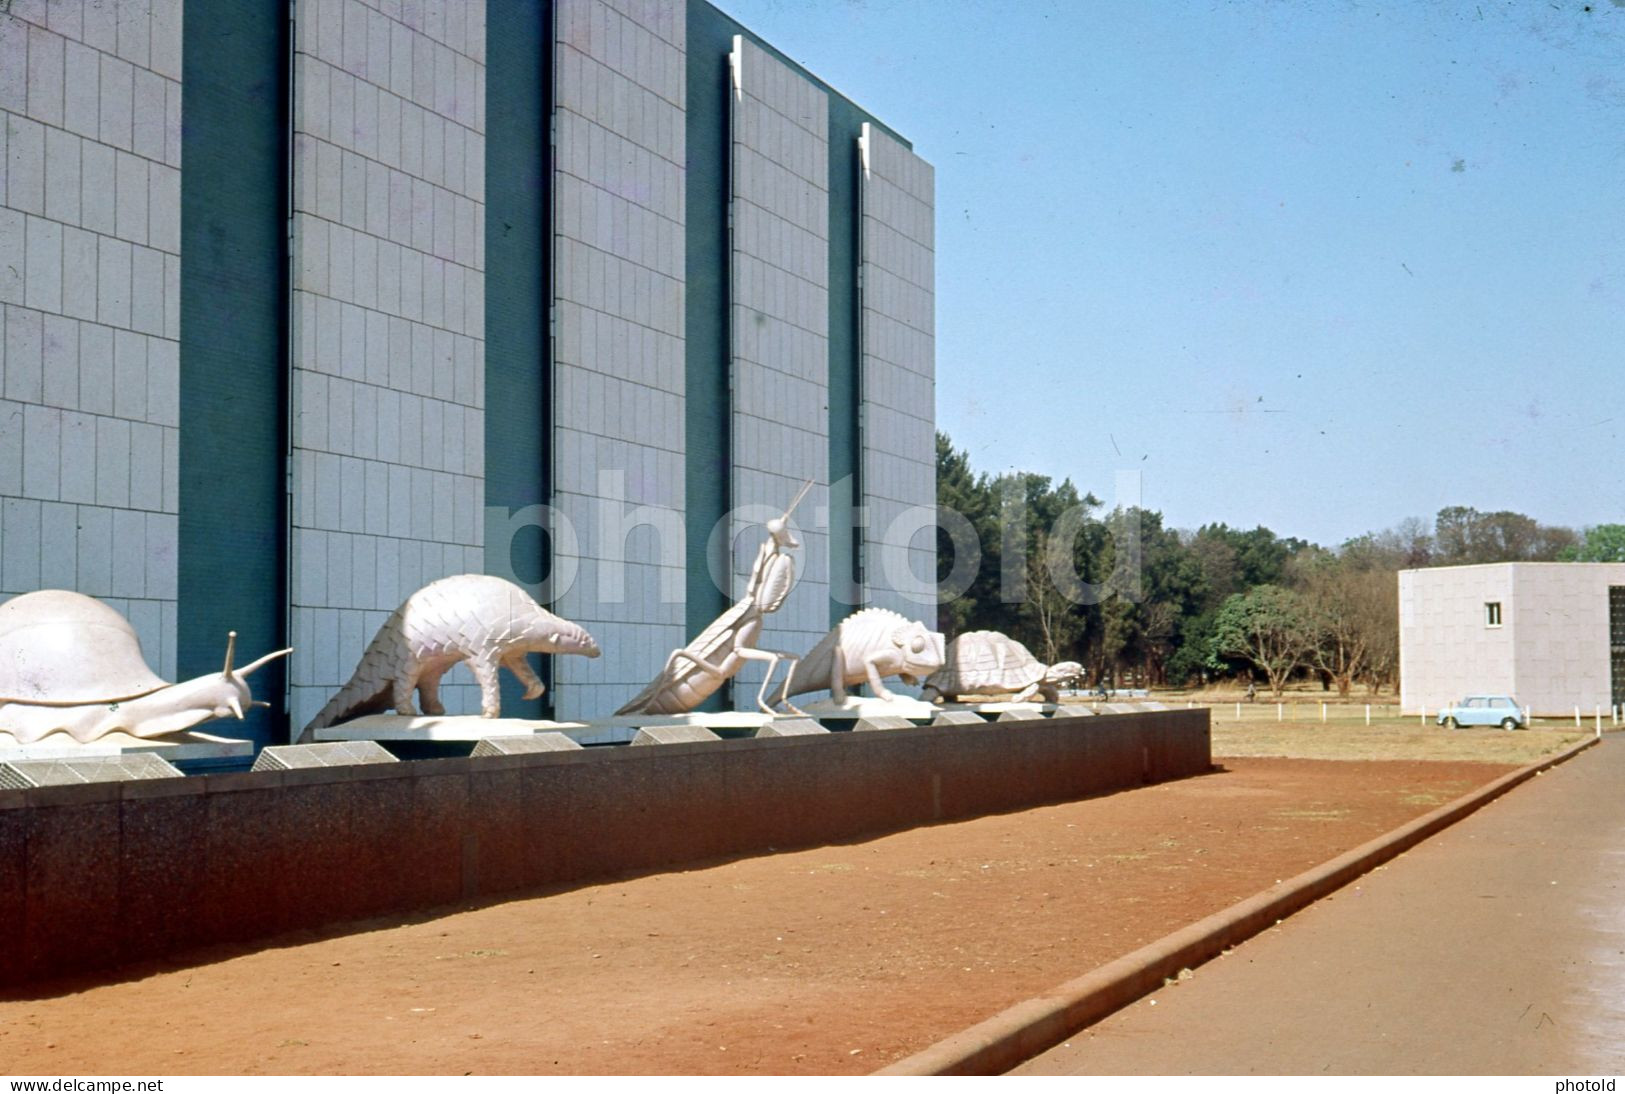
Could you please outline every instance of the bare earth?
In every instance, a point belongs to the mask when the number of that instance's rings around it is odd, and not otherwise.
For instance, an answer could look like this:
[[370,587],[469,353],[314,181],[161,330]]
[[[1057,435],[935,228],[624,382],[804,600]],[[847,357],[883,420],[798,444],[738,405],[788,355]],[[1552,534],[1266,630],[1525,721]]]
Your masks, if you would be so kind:
[[533,1074],[839,1074],[871,1071],[1381,834],[1510,770],[1510,766],[1455,762],[1348,762],[1234,757],[1213,775],[1057,806],[563,891],[428,918],[363,924],[355,934],[289,936],[273,949],[198,953],[192,963],[129,969],[121,982],[55,984],[0,1000],[0,1070],[18,1074],[502,1073]]

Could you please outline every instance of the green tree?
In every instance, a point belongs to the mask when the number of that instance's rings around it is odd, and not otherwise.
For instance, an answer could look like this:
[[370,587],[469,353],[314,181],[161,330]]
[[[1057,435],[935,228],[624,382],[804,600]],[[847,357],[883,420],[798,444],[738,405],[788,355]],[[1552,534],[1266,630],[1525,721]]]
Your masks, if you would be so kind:
[[999,621],[995,628],[1012,635],[1050,662],[1074,659],[1088,628],[1087,605],[1080,603],[1079,582],[1088,581],[1095,538],[1081,533],[1100,501],[1091,494],[1081,495],[1068,479],[1055,486],[1047,476],[1020,472],[997,476],[990,485],[1000,501],[1000,611],[980,614]]
[[1315,644],[1312,625],[1300,597],[1291,590],[1277,585],[1266,584],[1232,596],[1225,601],[1214,620],[1212,652],[1220,657],[1237,657],[1250,662],[1265,673],[1273,693],[1279,697],[1292,673],[1305,664]]
[[1569,546],[1559,557],[1564,561],[1597,562],[1625,562],[1625,524],[1600,524],[1587,529],[1581,542]]
[[1281,538],[1270,529],[1259,526],[1250,531],[1233,529],[1222,523],[1203,526],[1197,533],[1197,538],[1218,541],[1227,544],[1233,552],[1237,579],[1242,590],[1265,584],[1279,584],[1284,580],[1288,564],[1295,555],[1311,546],[1308,542],[1294,537]]
[[998,502],[987,476],[973,473],[968,453],[955,449],[946,433],[936,433],[937,460],[937,500],[939,515],[937,534],[937,558],[939,587],[955,578],[955,568],[975,564],[968,585],[962,589],[950,588],[938,601],[938,628],[950,636],[975,628],[980,617],[998,606]]

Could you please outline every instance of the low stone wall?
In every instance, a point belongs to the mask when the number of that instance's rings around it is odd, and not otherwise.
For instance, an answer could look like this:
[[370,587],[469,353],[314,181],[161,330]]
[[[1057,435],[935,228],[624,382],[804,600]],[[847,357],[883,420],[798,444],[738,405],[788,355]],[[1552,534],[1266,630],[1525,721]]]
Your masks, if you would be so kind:
[[254,941],[294,930],[711,859],[802,846],[1069,799],[1202,773],[1211,767],[1208,711],[1201,710],[579,751],[0,791],[0,984],[14,984],[152,958],[211,943]]

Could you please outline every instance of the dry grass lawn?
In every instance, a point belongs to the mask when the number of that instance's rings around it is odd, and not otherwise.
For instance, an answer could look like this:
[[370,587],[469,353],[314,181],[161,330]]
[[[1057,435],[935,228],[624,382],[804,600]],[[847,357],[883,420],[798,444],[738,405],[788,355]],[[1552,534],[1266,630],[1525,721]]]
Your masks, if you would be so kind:
[[1371,726],[1348,714],[1333,715],[1328,721],[1298,719],[1276,720],[1273,704],[1243,710],[1243,718],[1236,720],[1233,707],[1214,707],[1212,718],[1212,749],[1215,757],[1280,757],[1321,760],[1386,760],[1476,762],[1522,766],[1565,749],[1594,733],[1590,727],[1536,724],[1531,730],[1509,732],[1491,728],[1450,730],[1428,723],[1425,727],[1418,718],[1373,718]]

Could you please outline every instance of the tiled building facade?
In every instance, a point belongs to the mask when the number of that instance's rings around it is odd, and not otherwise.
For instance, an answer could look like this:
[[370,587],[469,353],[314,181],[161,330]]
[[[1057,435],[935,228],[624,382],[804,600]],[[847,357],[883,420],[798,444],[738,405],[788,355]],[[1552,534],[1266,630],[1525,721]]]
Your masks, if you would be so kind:
[[1603,713],[1608,718],[1625,700],[1625,563],[1538,563],[1520,562],[1454,566],[1400,571],[1398,578],[1401,702],[1405,712],[1435,714],[1443,707],[1474,695],[1508,695],[1538,716]]
[[[262,742],[287,738],[341,685],[379,622],[415,588],[449,573],[490,572],[519,579],[596,635],[606,656],[549,665],[550,697],[513,711],[579,718],[605,715],[655,674],[666,655],[736,597],[765,520],[813,481],[796,515],[803,541],[798,588],[762,639],[773,648],[803,650],[852,607],[874,603],[933,619],[931,536],[914,534],[933,510],[932,173],[904,141],[704,0],[299,0],[290,7],[239,0],[13,0],[0,22],[0,597],[61,586],[103,597],[133,620],[155,669],[179,679],[216,665],[228,626],[253,650],[290,643],[297,654],[262,681],[276,707],[251,727]],[[457,669],[444,692],[451,709],[474,709],[470,677]]]

